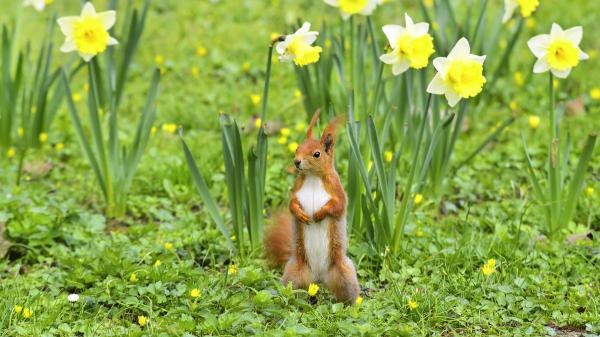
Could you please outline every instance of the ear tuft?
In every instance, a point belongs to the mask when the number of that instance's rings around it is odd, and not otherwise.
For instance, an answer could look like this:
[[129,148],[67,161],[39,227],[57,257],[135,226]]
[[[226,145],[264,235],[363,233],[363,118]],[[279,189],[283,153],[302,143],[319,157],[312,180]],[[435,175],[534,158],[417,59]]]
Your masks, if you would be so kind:
[[334,139],[331,133],[327,133],[324,138],[323,143],[326,153],[331,154],[331,150],[333,149],[334,141]]

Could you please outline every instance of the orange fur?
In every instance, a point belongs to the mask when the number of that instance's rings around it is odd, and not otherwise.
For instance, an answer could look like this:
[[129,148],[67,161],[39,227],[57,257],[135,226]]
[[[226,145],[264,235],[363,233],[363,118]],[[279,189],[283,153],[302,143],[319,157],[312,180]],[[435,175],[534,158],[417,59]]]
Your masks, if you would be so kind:
[[[268,261],[280,266],[287,256],[288,258],[282,279],[284,284],[291,282],[295,288],[305,288],[316,279],[307,260],[307,254],[304,244],[304,235],[305,227],[329,218],[327,230],[328,242],[327,273],[322,281],[333,293],[338,301],[352,303],[358,296],[360,291],[354,266],[351,261],[346,255],[346,195],[334,165],[334,149],[337,128],[343,122],[343,118],[336,118],[327,125],[320,140],[312,139],[313,128],[318,118],[319,111],[316,111],[307,130],[307,139],[298,147],[295,157],[298,173],[295,183],[291,191],[291,198],[287,217],[279,216],[274,218],[275,222],[267,232],[265,243]],[[298,199],[297,194],[303,185],[308,174],[320,178],[324,189],[330,197],[329,201],[313,214],[312,218],[307,215]],[[315,157],[316,152],[321,154]]]

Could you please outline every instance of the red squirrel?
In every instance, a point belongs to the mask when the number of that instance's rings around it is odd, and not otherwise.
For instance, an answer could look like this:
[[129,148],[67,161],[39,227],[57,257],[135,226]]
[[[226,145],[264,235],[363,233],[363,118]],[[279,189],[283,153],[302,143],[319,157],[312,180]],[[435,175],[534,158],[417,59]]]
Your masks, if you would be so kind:
[[312,131],[319,114],[318,110],[314,115],[307,130],[306,140],[298,147],[295,153],[294,164],[297,171],[297,176],[291,192],[291,199],[288,212],[274,215],[272,225],[267,230],[265,237],[265,247],[266,257],[273,265],[285,266],[282,281],[285,285],[291,282],[294,288],[307,288],[312,282],[322,282],[333,292],[338,302],[353,303],[359,295],[359,286],[354,265],[346,254],[346,195],[334,166],[334,150],[337,127],[341,120],[336,118],[327,125],[320,140],[313,139]]

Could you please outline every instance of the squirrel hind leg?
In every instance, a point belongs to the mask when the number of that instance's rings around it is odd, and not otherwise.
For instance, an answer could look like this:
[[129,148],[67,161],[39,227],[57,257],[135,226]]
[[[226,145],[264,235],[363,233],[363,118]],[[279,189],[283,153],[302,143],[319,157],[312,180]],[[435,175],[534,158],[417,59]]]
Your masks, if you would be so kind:
[[359,285],[355,269],[352,262],[348,257],[345,257],[333,264],[329,270],[325,280],[328,287],[334,294],[337,301],[346,303],[347,304],[353,304],[359,295],[360,291]]
[[314,279],[309,267],[304,263],[297,261],[294,257],[286,264],[282,279],[282,283],[287,286],[288,283],[292,283],[293,288],[297,289],[306,288],[314,281]]

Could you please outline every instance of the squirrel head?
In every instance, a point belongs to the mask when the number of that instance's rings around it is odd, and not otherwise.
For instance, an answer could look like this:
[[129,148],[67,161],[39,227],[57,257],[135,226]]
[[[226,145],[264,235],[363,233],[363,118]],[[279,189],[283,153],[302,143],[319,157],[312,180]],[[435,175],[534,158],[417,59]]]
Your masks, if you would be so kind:
[[313,138],[313,128],[319,116],[319,110],[317,110],[313,116],[310,125],[308,126],[306,140],[298,146],[295,154],[294,163],[297,170],[306,174],[321,176],[334,169],[334,148],[336,140],[336,134],[338,126],[345,120],[340,116],[335,118],[329,122],[319,140]]

